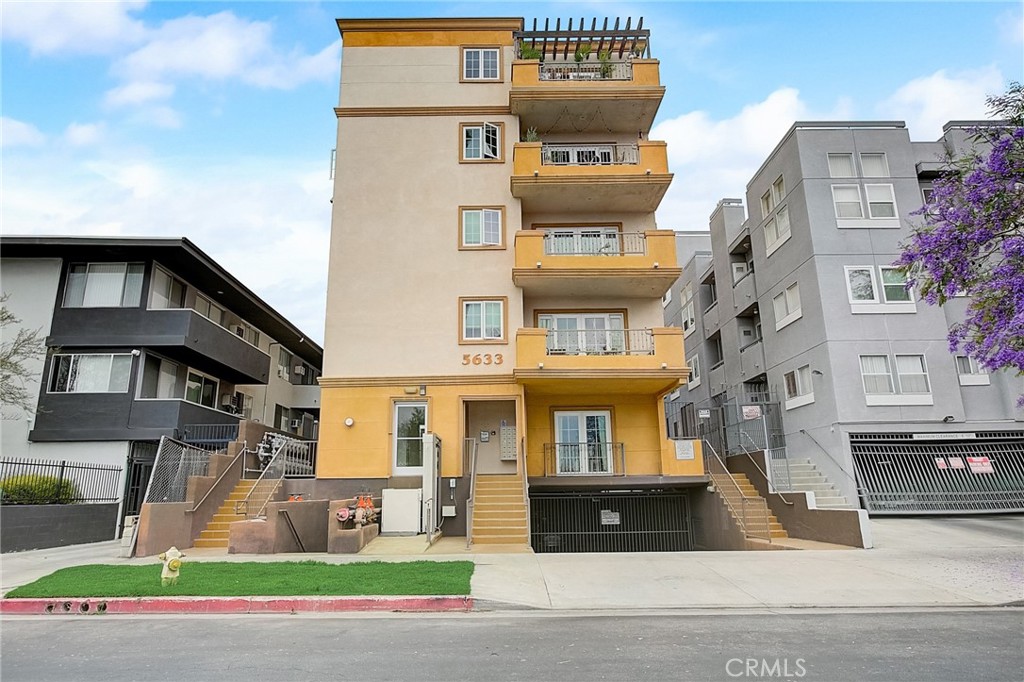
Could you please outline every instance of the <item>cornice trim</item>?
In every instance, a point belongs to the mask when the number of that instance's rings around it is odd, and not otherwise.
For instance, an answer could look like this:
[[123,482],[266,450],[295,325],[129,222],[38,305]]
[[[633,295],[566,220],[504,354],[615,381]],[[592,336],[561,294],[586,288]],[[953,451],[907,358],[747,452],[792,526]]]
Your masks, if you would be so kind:
[[395,117],[418,116],[512,116],[510,106],[492,106],[448,107],[443,106],[433,107],[337,107],[333,110],[338,118],[357,117]]

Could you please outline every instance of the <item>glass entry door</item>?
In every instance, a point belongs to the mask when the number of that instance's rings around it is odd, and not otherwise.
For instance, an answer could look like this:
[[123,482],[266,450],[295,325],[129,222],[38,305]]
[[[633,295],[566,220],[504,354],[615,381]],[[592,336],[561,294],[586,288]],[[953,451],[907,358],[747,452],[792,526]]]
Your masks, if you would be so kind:
[[606,411],[555,412],[555,423],[556,443],[555,450],[557,475],[595,475],[612,474],[610,426],[610,413]]
[[395,403],[394,415],[393,444],[394,459],[393,475],[422,475],[423,459],[423,435],[426,429],[427,419],[427,403],[423,402]]

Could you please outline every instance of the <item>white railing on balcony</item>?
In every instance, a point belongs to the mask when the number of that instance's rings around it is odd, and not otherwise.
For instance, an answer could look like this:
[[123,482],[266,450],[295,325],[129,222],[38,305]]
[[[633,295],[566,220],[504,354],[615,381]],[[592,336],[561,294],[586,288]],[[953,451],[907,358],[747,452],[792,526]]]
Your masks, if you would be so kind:
[[612,256],[631,255],[645,255],[647,251],[645,234],[632,232],[625,233],[619,232],[617,228],[591,227],[593,228],[562,228],[546,230],[544,238],[544,255],[608,255]]
[[545,476],[583,476],[590,475],[621,476],[625,475],[624,456],[624,444],[615,442],[593,442],[589,443],[544,443],[545,461]]
[[588,63],[546,62],[539,65],[539,80],[543,81],[558,80],[611,80],[628,81],[632,80],[632,64],[627,62],[610,62],[605,65],[599,63]]
[[604,165],[639,165],[639,153],[637,144],[572,144],[544,143],[541,151],[542,165],[577,165],[581,166]]
[[653,332],[649,329],[548,329],[546,355],[654,355]]

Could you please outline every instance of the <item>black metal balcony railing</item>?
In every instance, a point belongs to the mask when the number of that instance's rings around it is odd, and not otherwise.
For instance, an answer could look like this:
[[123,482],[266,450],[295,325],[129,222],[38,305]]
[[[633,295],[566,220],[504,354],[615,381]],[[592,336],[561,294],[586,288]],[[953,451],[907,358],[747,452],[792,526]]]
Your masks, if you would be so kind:
[[637,144],[575,144],[543,143],[541,150],[541,165],[561,165],[582,166],[605,165],[639,165],[639,152]]
[[549,230],[544,237],[544,255],[607,255],[611,256],[632,255],[646,255],[646,234],[634,232],[621,233],[616,230],[605,230],[589,228]]
[[624,444],[620,442],[596,442],[592,443],[544,443],[545,461],[545,476],[625,476],[624,453]]
[[612,329],[598,330],[560,330],[550,329],[547,336],[547,355],[653,355],[655,351],[652,329],[619,330]]

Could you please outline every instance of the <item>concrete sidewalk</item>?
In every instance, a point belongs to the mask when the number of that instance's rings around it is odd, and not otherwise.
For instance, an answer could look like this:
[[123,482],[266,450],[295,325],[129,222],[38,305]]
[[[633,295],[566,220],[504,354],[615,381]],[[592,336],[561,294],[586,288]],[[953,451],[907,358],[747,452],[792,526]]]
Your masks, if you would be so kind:
[[[528,550],[492,552],[467,551],[459,539],[444,539],[429,550],[415,539],[383,538],[358,555],[301,554],[289,555],[228,555],[222,550],[187,550],[187,561],[259,561],[314,560],[340,564],[357,561],[472,560],[476,565],[471,590],[476,609],[533,607],[542,609],[719,608],[985,606],[1024,603],[1024,515],[984,517],[874,519],[872,525],[876,548],[870,550],[597,554],[534,554]],[[91,563],[128,564],[156,564],[156,558],[118,559],[119,542],[105,543],[1,555],[0,584],[4,592],[63,567]]]

